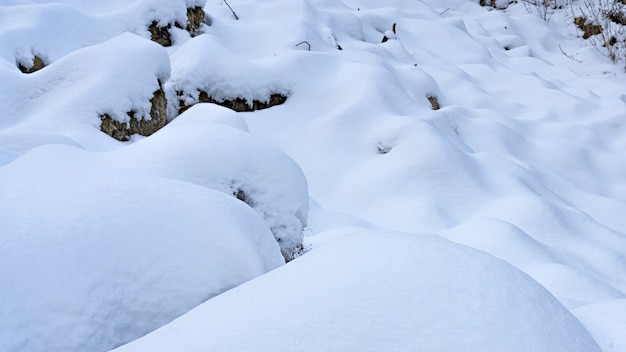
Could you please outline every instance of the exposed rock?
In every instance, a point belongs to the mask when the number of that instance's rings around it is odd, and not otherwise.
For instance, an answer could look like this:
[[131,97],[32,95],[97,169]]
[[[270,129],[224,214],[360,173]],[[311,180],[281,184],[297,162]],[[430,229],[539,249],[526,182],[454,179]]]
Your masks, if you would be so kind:
[[22,73],[32,73],[41,69],[46,66],[42,58],[36,55],[35,55],[33,59],[33,64],[29,67],[27,67],[21,64],[18,64],[18,67]]
[[377,150],[378,154],[386,154],[390,152],[393,148],[393,146],[391,143],[379,141],[377,145]]
[[396,34],[396,23],[393,23],[392,27],[392,31],[388,33],[386,33],[383,37],[381,42],[383,43],[387,42],[390,38],[395,38]]
[[[194,7],[192,8],[187,8],[187,22],[185,26],[182,25],[177,22],[173,24],[178,28],[187,30],[192,37],[198,35],[201,24],[205,21],[205,13],[202,7]],[[157,21],[153,21],[148,28],[151,34],[151,40],[156,42],[165,47],[170,47],[172,43],[170,31],[172,24],[168,24],[164,26],[160,26]]]
[[438,110],[440,109],[440,105],[436,97],[432,96],[427,96],[427,98],[430,103],[433,110]]
[[[209,94],[201,90],[199,97],[198,103],[214,103],[238,112],[247,112],[264,109],[277,105],[283,104],[287,100],[287,96],[279,93],[271,94],[268,100],[266,101],[253,100],[251,104],[245,99],[241,98],[226,99],[219,101],[208,95]],[[194,104],[186,105],[182,100],[180,103],[179,114],[185,111]],[[182,93],[178,94],[182,96]]]
[[198,34],[199,29],[201,25],[205,19],[205,13],[201,7],[194,7],[192,8],[187,8],[187,16],[188,20],[187,22],[186,29],[192,37]]
[[127,113],[130,118],[129,122],[125,123],[114,120],[108,113],[101,116],[101,131],[120,141],[128,141],[133,134],[138,134],[144,136],[149,136],[161,128],[166,125],[167,119],[166,111],[167,105],[167,100],[164,92],[161,87],[159,90],[155,91],[153,97],[150,101],[152,105],[150,112],[150,119],[141,118],[137,118],[135,112],[131,111]]
[[234,192],[234,196],[241,201],[251,206],[252,208],[253,204],[250,204],[250,202],[247,197],[243,189],[239,188]]
[[171,27],[171,23],[165,26],[161,26],[155,21],[153,21],[148,28],[151,34],[151,40],[156,42],[164,47],[168,47],[172,45],[171,36],[169,30]]

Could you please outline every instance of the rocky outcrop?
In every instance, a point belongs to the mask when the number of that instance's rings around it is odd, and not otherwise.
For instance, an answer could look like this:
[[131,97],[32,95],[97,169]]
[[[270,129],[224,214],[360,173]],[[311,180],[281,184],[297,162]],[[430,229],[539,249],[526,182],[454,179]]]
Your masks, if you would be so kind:
[[[177,22],[173,25],[178,28],[185,29],[193,37],[199,34],[201,25],[205,20],[205,13],[202,7],[195,7],[191,8],[187,8],[187,24],[184,26]],[[172,24],[160,25],[157,21],[153,21],[148,27],[148,29],[151,34],[151,40],[165,47],[168,47],[172,45],[172,41],[170,31]]]
[[20,71],[27,74],[35,72],[45,67],[45,64],[42,58],[36,55],[33,57],[33,61],[31,65],[27,67],[28,66],[25,66],[20,63],[18,65],[18,69],[19,67]]
[[189,32],[193,38],[198,32],[201,25],[205,19],[205,13],[201,7],[194,7],[192,8],[187,8],[187,15],[188,21],[185,29]]
[[164,26],[160,26],[157,21],[153,21],[148,28],[151,34],[151,40],[165,47],[168,47],[172,45],[171,34],[170,36],[169,30],[171,27],[171,23]]
[[438,100],[437,97],[433,96],[427,96],[427,99],[430,103],[433,111],[434,110],[438,110],[440,109],[440,105]]
[[101,131],[120,141],[128,141],[133,134],[138,134],[144,136],[149,136],[164,126],[167,121],[167,116],[166,112],[167,106],[167,100],[164,92],[162,88],[155,91],[153,97],[150,101],[151,103],[150,118],[148,119],[142,116],[137,117],[135,112],[131,111],[127,113],[130,121],[126,123],[118,121],[108,114],[101,115]]
[[[248,112],[265,109],[274,106],[282,104],[287,100],[287,96],[280,93],[271,94],[266,101],[254,100],[251,102],[243,98],[238,97],[230,99],[218,100],[210,96],[205,91],[200,91],[198,103],[212,103],[217,104],[238,112]],[[195,104],[188,105],[182,100],[180,100],[179,114],[185,111]],[[181,96],[185,93],[179,92],[178,95]]]

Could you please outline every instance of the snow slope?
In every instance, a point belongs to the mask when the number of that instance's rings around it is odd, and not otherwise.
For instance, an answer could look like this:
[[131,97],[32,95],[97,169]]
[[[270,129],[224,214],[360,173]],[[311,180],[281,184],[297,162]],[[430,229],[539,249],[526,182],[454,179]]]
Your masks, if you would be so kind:
[[[254,349],[260,346],[325,350],[344,347],[449,350],[470,346],[475,350],[534,350],[588,350],[620,351],[626,349],[622,332],[626,279],[626,177],[624,72],[579,36],[570,10],[556,11],[547,23],[518,3],[504,11],[490,10],[471,0],[356,0],[228,1],[239,20],[223,1],[143,0],[106,2],[5,0],[0,2],[0,211],[0,350],[107,350],[140,337],[220,292],[260,275],[258,279],[220,296],[123,350],[142,350],[149,346],[206,349],[213,346]],[[152,95],[162,85],[168,100],[168,125],[153,135],[121,143],[100,132],[100,116],[106,113],[125,123],[130,110],[147,117]],[[179,104],[197,100],[201,90],[218,100],[238,98],[263,101],[276,92],[288,96],[284,105],[238,114],[211,104],[197,104],[178,117]],[[202,6],[207,15],[197,37],[174,25],[169,29],[174,45],[164,48],[150,40],[149,24],[186,23],[186,7]],[[299,246],[305,232],[311,253],[269,274],[261,275],[281,264],[280,249]],[[32,74],[21,74],[17,64],[28,65],[36,54],[48,65]],[[275,317],[289,339],[278,338],[262,317]],[[371,333],[379,323],[387,326],[393,340]],[[405,325],[380,323],[400,315]],[[429,236],[394,233],[432,233],[449,241]],[[331,231],[341,226],[358,226],[362,229]],[[407,280],[407,276],[428,277],[429,281]],[[233,317],[231,307],[247,307]],[[592,341],[574,316],[590,331]],[[310,293],[324,287],[324,296]],[[459,303],[458,291],[468,294]],[[438,263],[426,269],[429,258]],[[354,314],[372,308],[364,317]]]

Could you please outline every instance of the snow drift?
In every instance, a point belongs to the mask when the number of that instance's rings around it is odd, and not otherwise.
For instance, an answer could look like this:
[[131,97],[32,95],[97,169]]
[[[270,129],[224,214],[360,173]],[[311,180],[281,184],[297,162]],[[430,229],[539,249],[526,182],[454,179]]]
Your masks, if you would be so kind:
[[[303,231],[311,236],[312,252],[249,286],[265,293],[255,300],[246,285],[214,300],[232,308],[239,299],[246,317],[259,319],[262,313],[293,325],[294,347],[315,347],[322,333],[346,348],[348,335],[376,347],[374,338],[400,350],[403,343],[426,347],[437,337],[452,349],[462,342],[475,349],[519,349],[523,335],[536,349],[596,348],[578,322],[560,304],[578,316],[605,351],[626,345],[620,329],[626,288],[626,174],[624,73],[581,37],[569,9],[557,10],[547,22],[528,12],[522,1],[501,12],[468,0],[348,0],[238,1],[229,8],[223,1],[181,0],[90,1],[5,0],[0,7],[0,267],[0,281],[12,284],[0,293],[0,349],[104,350],[132,340],[224,290],[269,271],[303,250]],[[246,322],[240,326],[260,332],[239,330],[230,312],[208,301],[206,310],[219,315],[203,316],[202,309],[164,329],[168,337],[144,339],[187,347],[175,337],[202,330],[183,321],[205,322],[219,333],[214,342],[199,338],[197,347],[230,344],[226,339],[248,334],[255,343],[285,347],[266,326]],[[150,137],[130,136],[124,144],[99,131],[104,113],[125,125],[132,116],[147,118],[155,90],[162,88],[167,100],[167,125]],[[209,104],[193,105],[203,92],[216,100],[260,101],[277,92],[288,97],[284,104],[258,111],[237,113]],[[381,234],[358,230],[359,235],[315,235],[346,224],[381,229]],[[207,15],[192,34],[186,30],[187,8],[200,6]],[[427,232],[482,250],[508,263],[430,236],[393,234],[388,231]],[[161,46],[151,40],[153,26],[167,32],[171,46]],[[374,324],[377,316],[392,320],[386,311],[395,312],[406,325]],[[46,66],[27,75],[20,70],[38,57]],[[270,300],[269,285],[285,305]],[[511,264],[544,286],[560,303]],[[400,302],[421,312],[401,311]],[[421,275],[429,281],[406,280]]]
[[[313,251],[287,265],[214,298],[164,327],[130,344],[114,350],[118,352],[147,351],[245,351],[260,350],[283,351],[410,351],[599,351],[598,346],[580,323],[554,297],[535,281],[515,268],[482,252],[429,235],[408,234],[348,228],[329,231],[313,237]],[[277,293],[276,287],[284,288]]]
[[[295,163],[285,155],[247,134],[245,123],[220,107],[205,109],[200,105],[189,110],[167,129],[125,148],[107,152],[91,152],[67,145],[50,145],[34,148],[0,170],[0,244],[0,274],[4,286],[0,293],[1,349],[15,351],[61,350],[66,351],[104,350],[130,341],[164,324],[209,298],[285,263],[280,249],[286,253],[302,243],[302,228],[306,222],[308,202],[306,181]],[[237,191],[245,194],[247,205],[235,196]]]

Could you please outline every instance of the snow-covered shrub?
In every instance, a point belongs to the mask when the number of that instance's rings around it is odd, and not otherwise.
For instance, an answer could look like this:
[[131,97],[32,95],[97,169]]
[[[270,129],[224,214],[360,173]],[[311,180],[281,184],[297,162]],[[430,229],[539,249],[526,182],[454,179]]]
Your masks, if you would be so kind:
[[[603,50],[613,63],[622,63],[626,64],[626,6],[623,2],[616,0],[584,0],[579,9],[581,16],[576,18],[576,25],[584,32],[583,37],[588,38],[593,45],[599,48],[604,48]],[[589,31],[590,27],[593,30]]]
[[499,9],[504,9],[508,7],[508,5],[512,2],[509,0],[479,0],[480,5],[483,6],[487,6]]
[[529,13],[535,13],[539,15],[543,20],[548,21],[553,15],[555,10],[562,9],[566,7],[572,0],[522,0],[522,2]]

